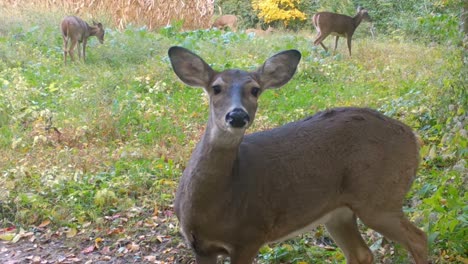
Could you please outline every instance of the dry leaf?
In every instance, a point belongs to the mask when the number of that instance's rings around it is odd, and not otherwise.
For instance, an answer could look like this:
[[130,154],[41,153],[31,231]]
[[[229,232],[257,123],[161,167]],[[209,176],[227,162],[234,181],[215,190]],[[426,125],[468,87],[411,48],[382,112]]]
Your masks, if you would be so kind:
[[71,238],[75,236],[76,236],[77,232],[78,232],[76,228],[69,228],[65,233],[67,238]]
[[5,234],[0,234],[0,240],[9,241],[10,241],[15,237],[15,233],[3,233]]
[[95,248],[98,249],[99,249],[99,243],[100,243],[104,240],[102,238],[98,237],[95,239]]
[[157,237],[156,235],[156,239],[161,243],[163,242],[163,237],[158,235]]
[[127,246],[126,244],[126,249],[130,252],[135,252],[139,251],[139,245],[133,242],[129,243]]
[[92,245],[86,248],[81,251],[82,254],[88,254],[94,251],[95,249],[95,245]]
[[154,262],[156,261],[156,256],[152,255],[148,255],[150,256],[145,256],[143,259],[145,260],[143,261]]
[[45,227],[51,223],[52,222],[48,219],[44,221],[37,227],[41,228]]

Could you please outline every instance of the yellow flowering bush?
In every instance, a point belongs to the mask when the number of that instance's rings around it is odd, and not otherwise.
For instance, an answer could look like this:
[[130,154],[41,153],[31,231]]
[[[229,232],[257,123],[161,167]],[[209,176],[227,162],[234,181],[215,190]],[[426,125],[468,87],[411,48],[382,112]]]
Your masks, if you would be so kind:
[[289,21],[297,19],[302,20],[306,20],[306,15],[295,7],[300,3],[300,0],[252,0],[252,5],[253,9],[257,12],[257,16],[261,19],[266,23],[270,23],[274,21],[282,21],[287,27]]

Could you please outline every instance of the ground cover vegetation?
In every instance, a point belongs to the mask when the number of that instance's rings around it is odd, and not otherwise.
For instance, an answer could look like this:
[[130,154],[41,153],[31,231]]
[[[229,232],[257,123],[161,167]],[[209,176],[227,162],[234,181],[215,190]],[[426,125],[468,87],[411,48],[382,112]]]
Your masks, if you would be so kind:
[[[170,46],[179,45],[197,52],[216,69],[236,68],[253,69],[274,53],[287,49],[298,49],[304,56],[293,80],[282,89],[266,91],[262,96],[252,132],[270,128],[311,115],[318,111],[337,106],[363,106],[375,108],[406,123],[416,130],[421,140],[421,166],[404,208],[410,219],[428,234],[432,263],[468,263],[468,208],[467,204],[468,108],[466,52],[462,44],[463,34],[458,27],[463,3],[455,1],[293,1],[306,16],[318,11],[327,10],[353,15],[357,5],[365,6],[375,21],[359,28],[353,40],[353,57],[348,56],[345,43],[341,41],[337,53],[327,53],[311,44],[316,34],[307,20],[276,24],[278,32],[260,39],[242,32],[243,28],[266,25],[256,16],[250,1],[216,1],[224,14],[234,13],[242,18],[239,32],[222,31],[214,29],[183,30],[184,21],[173,21],[172,25],[152,30],[138,23],[120,28],[106,14],[96,18],[106,26],[105,42],[101,46],[95,38],[88,42],[87,62],[64,65],[59,23],[65,14],[58,9],[19,8],[6,1],[0,8],[0,188],[0,256],[14,263],[67,263],[91,261],[173,263],[191,263],[191,255],[178,234],[178,225],[172,206],[175,188],[186,163],[205,126],[208,102],[201,89],[189,88],[177,80],[170,67],[167,51]],[[294,239],[262,247],[257,263],[345,263],[344,256],[322,227]],[[408,263],[407,251],[362,226],[363,236],[374,252],[379,263]],[[333,45],[331,37],[325,45]]]

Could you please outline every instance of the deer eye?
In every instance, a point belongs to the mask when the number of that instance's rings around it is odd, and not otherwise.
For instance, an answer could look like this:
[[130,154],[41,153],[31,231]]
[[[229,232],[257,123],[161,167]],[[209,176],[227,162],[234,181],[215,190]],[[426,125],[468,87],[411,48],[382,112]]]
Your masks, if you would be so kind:
[[258,96],[260,92],[260,88],[256,87],[254,87],[253,89],[252,87],[251,93],[254,97],[258,97]]
[[212,88],[215,95],[219,94],[221,91],[221,86],[217,85],[214,85]]

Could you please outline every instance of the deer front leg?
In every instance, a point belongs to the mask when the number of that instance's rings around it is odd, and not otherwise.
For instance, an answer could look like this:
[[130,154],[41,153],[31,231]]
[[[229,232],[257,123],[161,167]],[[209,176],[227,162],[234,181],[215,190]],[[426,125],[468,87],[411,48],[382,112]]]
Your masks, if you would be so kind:
[[204,255],[196,254],[196,263],[199,264],[216,264],[217,262],[217,255]]
[[85,56],[86,52],[86,50],[85,52],[86,48],[87,41],[88,40],[84,39],[82,45],[83,43],[83,62],[85,62],[86,54]]
[[349,52],[350,57],[351,55],[351,40],[352,36],[348,36],[347,39],[347,44]]
[[68,50],[67,52],[68,42],[68,38],[64,36],[63,37],[63,43],[64,59],[64,63],[66,63],[67,54]]
[[75,60],[74,55],[73,55],[75,47],[76,47],[78,42],[73,40],[72,38],[71,40],[71,44],[69,49],[68,52],[71,59],[73,61]]
[[334,51],[336,52],[337,47],[339,38],[339,36],[336,36],[335,41],[335,46]]
[[231,260],[231,264],[252,264],[260,248],[263,243],[255,243],[245,244],[234,249],[232,253],[230,254]]
[[328,50],[324,44],[321,42],[330,34],[324,34],[320,32],[317,38],[314,42],[314,45],[318,45],[319,44],[323,47],[326,52],[328,52]]

